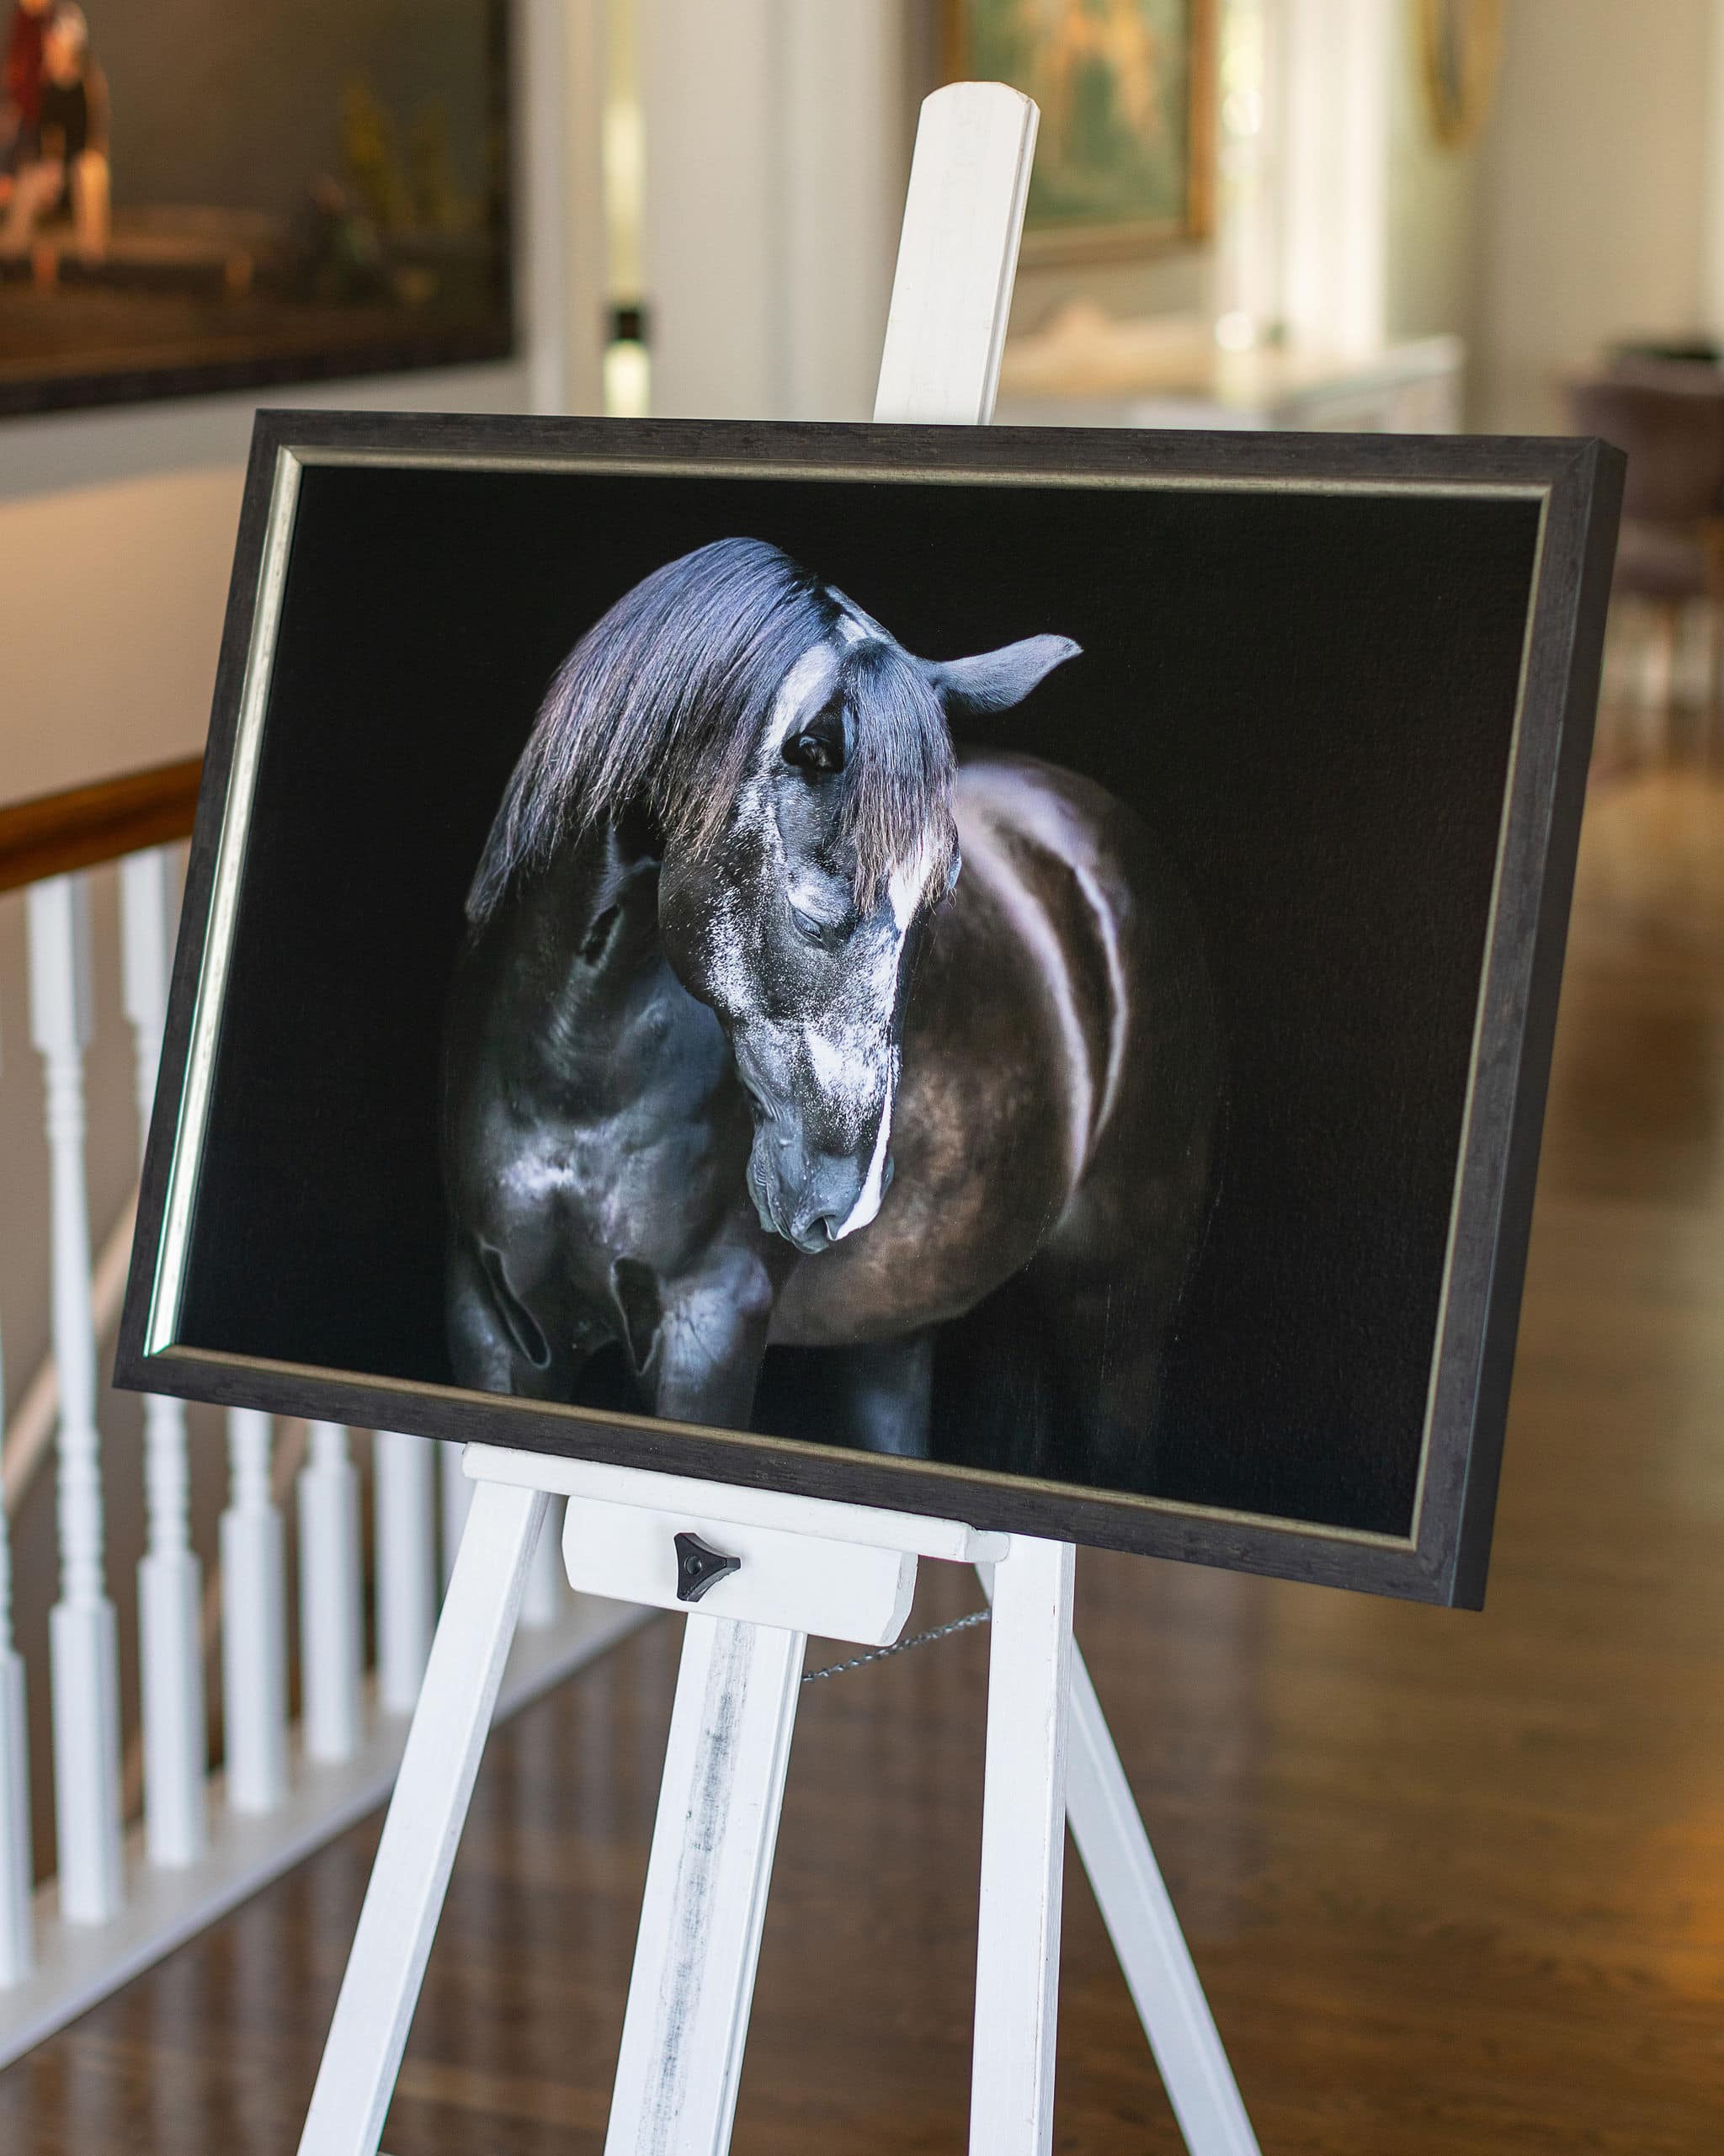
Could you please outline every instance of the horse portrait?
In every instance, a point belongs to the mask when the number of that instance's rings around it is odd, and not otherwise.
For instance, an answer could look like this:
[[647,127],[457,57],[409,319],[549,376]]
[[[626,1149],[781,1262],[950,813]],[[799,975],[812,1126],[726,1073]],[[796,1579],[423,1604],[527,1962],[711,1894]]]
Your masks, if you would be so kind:
[[[477,862],[447,1008],[441,1153],[449,1218],[446,1327],[456,1381],[471,1389],[568,1403],[607,1357],[636,1412],[721,1429],[769,1426],[774,1365],[810,1373],[799,1435],[879,1451],[1134,1483],[1147,1458],[1167,1334],[1205,1227],[1216,1174],[1221,1059],[1200,935],[1179,878],[1141,818],[1097,785],[1051,763],[987,748],[986,725],[1081,654],[1070,639],[1046,632],[961,658],[918,657],[851,599],[761,539],[707,544],[646,575],[581,636],[553,679]],[[962,1440],[935,1425],[935,1373],[943,1353],[962,1366]]]

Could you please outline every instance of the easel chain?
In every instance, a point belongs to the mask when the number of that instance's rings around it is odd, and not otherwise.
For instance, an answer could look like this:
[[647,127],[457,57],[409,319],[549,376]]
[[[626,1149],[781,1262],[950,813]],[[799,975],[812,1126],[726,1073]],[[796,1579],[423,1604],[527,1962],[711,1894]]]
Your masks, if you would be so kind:
[[985,1607],[952,1621],[900,1642],[821,1669],[803,1673],[799,1681],[803,1685],[837,1676],[875,1662],[898,1655],[990,1621],[992,1609]]

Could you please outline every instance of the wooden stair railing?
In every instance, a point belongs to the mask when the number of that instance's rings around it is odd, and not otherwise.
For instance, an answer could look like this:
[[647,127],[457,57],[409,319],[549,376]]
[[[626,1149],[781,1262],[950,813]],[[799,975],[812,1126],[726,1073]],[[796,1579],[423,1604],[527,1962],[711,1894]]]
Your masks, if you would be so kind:
[[143,849],[185,838],[191,832],[202,767],[202,759],[195,757],[152,767],[89,785],[0,807],[0,892],[18,888],[50,876],[100,865]]

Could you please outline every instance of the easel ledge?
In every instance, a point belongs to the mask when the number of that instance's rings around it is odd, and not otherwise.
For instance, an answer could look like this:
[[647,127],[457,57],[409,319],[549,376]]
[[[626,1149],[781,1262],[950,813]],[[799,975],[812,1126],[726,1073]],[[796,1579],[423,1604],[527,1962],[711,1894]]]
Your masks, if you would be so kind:
[[[375,2156],[533,1557],[554,1494],[568,1499],[563,1556],[577,1589],[689,1613],[606,2144],[607,2156],[721,2156],[728,2148],[807,1632],[870,1647],[891,1643],[907,1618],[919,1559],[976,1564],[992,1600],[970,2143],[972,2156],[1046,2156],[1051,2143],[1064,1834],[1068,1818],[1192,2156],[1257,2156],[1258,2147],[1072,1629],[1075,1552],[1070,1544],[977,1530],[964,1523],[475,1445],[463,1460],[476,1489],[301,2139],[300,2156]],[[1030,100],[999,84],[959,83],[936,93],[922,110],[880,380],[876,419],[976,424],[992,416],[1038,121]],[[679,1533],[740,1562],[688,1600],[675,1551]]]

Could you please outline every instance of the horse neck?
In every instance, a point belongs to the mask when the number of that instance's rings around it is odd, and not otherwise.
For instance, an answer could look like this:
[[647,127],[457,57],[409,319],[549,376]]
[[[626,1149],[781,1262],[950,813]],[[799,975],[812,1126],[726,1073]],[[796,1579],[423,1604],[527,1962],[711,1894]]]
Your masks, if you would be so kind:
[[[561,1035],[590,1051],[599,1046],[609,1021],[622,1025],[641,990],[668,971],[657,937],[656,863],[623,856],[612,827],[604,826],[564,846],[515,902],[506,962],[513,993],[531,1001],[551,1038]],[[612,907],[620,916],[597,967],[582,955],[583,947]]]

